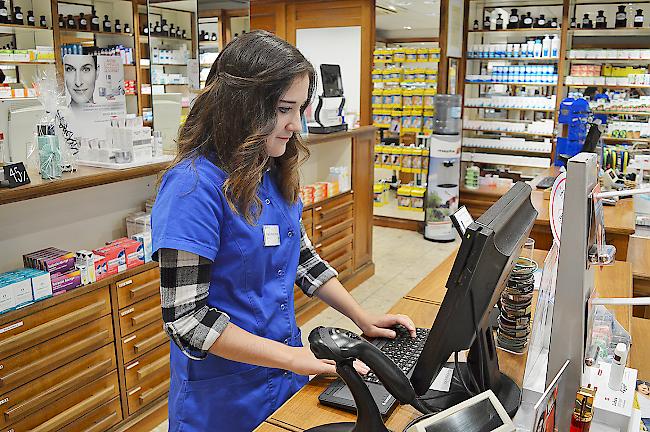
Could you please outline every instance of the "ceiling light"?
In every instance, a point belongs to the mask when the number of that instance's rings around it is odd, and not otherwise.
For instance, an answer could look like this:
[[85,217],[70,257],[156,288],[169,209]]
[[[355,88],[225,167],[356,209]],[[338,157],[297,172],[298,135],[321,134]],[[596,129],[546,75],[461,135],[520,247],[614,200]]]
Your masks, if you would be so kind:
[[403,28],[406,30],[412,30],[412,27],[410,26],[404,26]]

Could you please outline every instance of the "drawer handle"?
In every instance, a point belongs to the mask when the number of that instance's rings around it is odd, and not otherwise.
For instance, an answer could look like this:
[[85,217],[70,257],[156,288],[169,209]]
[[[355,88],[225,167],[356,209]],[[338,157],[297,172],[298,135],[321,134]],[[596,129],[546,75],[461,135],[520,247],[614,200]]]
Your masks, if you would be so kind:
[[129,291],[130,298],[133,299],[140,297],[144,297],[150,295],[155,292],[159,292],[159,280],[154,280],[143,285],[135,287],[130,288]]
[[71,421],[76,419],[84,414],[89,410],[110,399],[115,393],[115,385],[110,385],[110,386],[64,411],[33,429],[32,432],[43,432],[57,430]]
[[44,323],[18,334],[12,336],[0,342],[0,352],[17,352],[27,348],[36,344],[39,339],[45,340],[62,333],[79,325],[85,320],[98,315],[105,308],[106,302],[104,299],[50,321]]
[[162,331],[134,345],[134,352],[138,353],[146,351],[151,348],[159,345],[163,343],[167,340],[167,334],[163,331]]
[[321,211],[322,210],[322,206],[318,206],[320,207],[315,208],[315,211]]
[[132,326],[136,326],[153,321],[156,317],[161,316],[161,307],[157,307],[131,317]]
[[150,400],[155,398],[165,393],[169,387],[170,380],[166,378],[166,380],[162,382],[156,386],[142,393],[139,397],[139,401],[140,405],[146,405]]
[[314,230],[320,230],[322,227],[322,225],[318,225],[314,227]]
[[314,248],[318,249],[318,248],[322,247],[322,243],[319,243],[315,245]]
[[111,359],[105,359],[99,363],[73,376],[34,396],[4,412],[6,421],[14,421],[18,417],[25,415],[59,398],[70,389],[76,387],[100,377],[110,370],[113,363]]
[[110,335],[108,330],[103,330],[98,333],[66,347],[62,349],[23,366],[0,377],[0,387],[7,386],[25,379],[30,379],[41,375],[50,369],[53,365],[66,363],[70,360],[80,357],[90,349],[98,347],[102,344],[108,342]]
[[142,367],[137,373],[138,377],[138,380],[142,380],[142,379],[163,368],[169,365],[169,361],[167,356],[164,356],[146,366]]
[[108,415],[97,422],[91,427],[86,429],[85,432],[97,432],[104,431],[111,427],[116,422],[115,418],[118,417],[118,412],[114,411]]
[[352,234],[349,235],[325,247],[321,250],[321,254],[324,255],[328,255],[329,251],[335,250],[339,248],[343,245],[350,242],[353,238]]

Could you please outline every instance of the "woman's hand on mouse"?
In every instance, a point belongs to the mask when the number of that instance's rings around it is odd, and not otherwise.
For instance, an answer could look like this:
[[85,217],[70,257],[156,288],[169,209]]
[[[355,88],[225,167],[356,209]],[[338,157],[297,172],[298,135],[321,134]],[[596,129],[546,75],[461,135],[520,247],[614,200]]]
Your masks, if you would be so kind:
[[[335,362],[332,360],[325,360],[317,359],[309,348],[310,347],[294,347],[292,353],[293,355],[290,363],[287,368],[296,374],[303,375],[336,374]],[[355,361],[354,364],[355,369],[361,374],[364,375],[368,373],[369,369],[363,362]]]
[[412,337],[416,337],[416,328],[412,320],[408,316],[400,314],[391,314],[377,315],[365,313],[355,322],[365,336],[372,337],[396,338],[396,333],[393,328],[397,325],[402,325],[407,329]]

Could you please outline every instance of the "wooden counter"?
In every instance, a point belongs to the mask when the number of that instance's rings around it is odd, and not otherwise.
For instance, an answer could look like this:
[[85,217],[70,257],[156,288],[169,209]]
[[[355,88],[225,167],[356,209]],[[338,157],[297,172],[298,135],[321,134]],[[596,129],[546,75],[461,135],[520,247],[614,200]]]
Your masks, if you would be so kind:
[[[318,404],[318,396],[327,386],[333,378],[316,377],[267,419],[266,423],[255,430],[261,432],[284,430],[294,431],[302,431],[321,424],[337,422],[354,421],[356,416],[344,411]],[[390,309],[389,313],[400,313],[410,315],[417,327],[430,327],[435,319],[440,307],[440,302],[444,297],[445,289],[444,287],[455,256],[455,252],[427,276],[410,292]],[[615,265],[596,270],[596,290],[603,296],[631,296],[632,284],[631,268],[629,264],[617,262]],[[526,355],[519,356],[499,350],[498,355],[501,370],[513,379],[521,386],[525,369]],[[409,421],[421,415],[409,406],[399,406],[385,421],[389,430],[402,431]],[[617,317],[626,328],[630,330],[631,308],[616,310]],[[533,258],[542,264],[547,252],[536,250]]]
[[[629,236],[635,233],[635,215],[632,198],[619,200],[616,206],[604,206],[604,215],[607,243],[614,245],[617,249],[616,259],[620,261],[626,261],[629,241]],[[478,218],[482,214],[502,196],[508,191],[510,187],[481,187],[476,190],[468,189],[461,185],[460,192],[460,204],[465,205],[474,218]],[[531,195],[531,201],[538,212],[538,216],[530,236],[536,240],[535,248],[549,250],[552,244],[552,236],[550,230],[548,206],[550,201],[544,200],[542,190],[537,190],[533,188]],[[548,175],[554,174],[549,170]],[[536,184],[536,180],[530,183]]]

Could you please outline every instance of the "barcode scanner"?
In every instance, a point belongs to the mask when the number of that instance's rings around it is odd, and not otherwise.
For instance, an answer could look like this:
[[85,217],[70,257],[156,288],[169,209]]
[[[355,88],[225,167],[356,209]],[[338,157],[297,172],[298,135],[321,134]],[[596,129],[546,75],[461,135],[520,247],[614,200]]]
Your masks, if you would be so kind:
[[336,328],[317,327],[309,334],[310,349],[317,358],[336,361],[336,371],[346,383],[352,394],[357,410],[357,423],[338,423],[322,425],[308,430],[307,432],[390,432],[385,426],[376,404],[367,387],[353,366],[354,359],[358,359],[364,362],[375,374],[389,392],[402,403],[411,405],[419,411],[426,413],[430,412],[417,398],[414,390],[409,380],[404,373],[398,366],[376,347],[350,331]]

